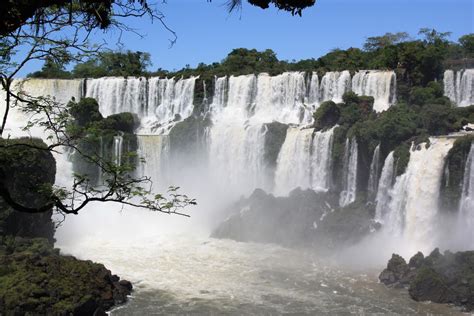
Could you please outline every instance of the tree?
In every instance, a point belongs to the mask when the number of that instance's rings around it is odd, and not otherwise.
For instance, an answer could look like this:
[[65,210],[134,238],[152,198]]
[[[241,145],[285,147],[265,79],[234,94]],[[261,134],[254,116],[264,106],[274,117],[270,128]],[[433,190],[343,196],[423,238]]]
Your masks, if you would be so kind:
[[141,76],[145,74],[147,67],[151,65],[149,53],[141,52],[140,51],[134,52],[128,50],[124,52],[104,52],[99,54],[98,57],[94,57],[82,63],[77,63],[73,70],[74,77],[79,78],[92,78],[104,76]]
[[395,33],[387,33],[382,36],[371,37],[367,38],[366,42],[364,45],[364,49],[367,51],[374,51],[390,46],[398,44],[405,41],[409,39],[408,33],[404,32],[399,32]]
[[464,51],[465,58],[466,57],[470,57],[470,58],[474,57],[474,33],[472,33],[463,36],[459,38],[459,42]]
[[28,77],[35,78],[50,78],[63,79],[67,79],[71,77],[71,74],[67,71],[65,70],[64,63],[55,61],[51,57],[47,56],[45,60],[45,62],[41,70],[28,75]]
[[[0,145],[5,150],[12,150],[20,146],[51,152],[59,153],[72,149],[86,160],[98,166],[104,175],[106,185],[99,187],[94,187],[87,176],[75,173],[72,188],[55,187],[48,194],[47,199],[42,206],[30,207],[15,199],[9,190],[4,177],[0,177],[0,197],[17,211],[29,213],[40,213],[53,209],[66,214],[76,214],[92,201],[112,202],[144,208],[154,211],[186,215],[178,211],[189,204],[196,204],[194,200],[178,193],[177,188],[171,187],[167,196],[152,193],[151,187],[152,183],[150,177],[133,177],[132,166],[128,164],[119,165],[98,155],[92,155],[82,151],[80,144],[91,131],[86,128],[82,129],[72,128],[75,118],[67,106],[45,96],[35,97],[27,94],[22,88],[21,84],[14,84],[13,78],[25,65],[34,60],[45,60],[45,65],[40,73],[48,75],[63,71],[63,65],[72,61],[77,62],[99,56],[101,45],[94,45],[88,41],[91,32],[95,29],[126,31],[129,29],[122,19],[147,16],[163,22],[163,16],[147,4],[145,0],[91,1],[72,0],[64,1],[31,1],[7,1],[7,11],[2,11],[3,20],[0,25],[0,82],[5,93],[5,106],[0,127],[0,138],[4,133],[10,110],[14,106],[28,114],[30,120],[25,124],[25,128],[39,127],[43,129],[48,141],[47,146],[40,146],[34,142],[17,142],[6,138]],[[128,70],[140,71],[149,61],[148,54],[127,52],[127,63],[120,63],[121,59],[117,60],[115,55],[105,54],[107,69],[116,69],[125,65]]]

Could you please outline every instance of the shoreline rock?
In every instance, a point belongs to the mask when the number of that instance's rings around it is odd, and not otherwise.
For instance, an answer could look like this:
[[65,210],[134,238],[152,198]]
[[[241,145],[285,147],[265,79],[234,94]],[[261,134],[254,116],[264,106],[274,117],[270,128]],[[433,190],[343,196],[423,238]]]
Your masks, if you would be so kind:
[[105,315],[105,312],[115,306],[125,303],[133,288],[131,282],[121,279],[115,275],[103,265],[90,261],[79,260],[72,256],[59,255],[59,249],[54,249],[47,240],[39,238],[3,237],[0,243],[0,314],[8,315],[12,313],[16,315],[30,314],[35,315]]
[[393,254],[386,267],[379,276],[379,281],[389,287],[396,287],[407,288],[411,298],[417,301],[431,301],[437,303],[452,304],[463,307],[467,311],[474,311],[474,251],[466,251],[453,253],[446,250],[442,255],[437,247],[429,256],[425,257],[419,252],[409,260],[408,264],[400,255]]

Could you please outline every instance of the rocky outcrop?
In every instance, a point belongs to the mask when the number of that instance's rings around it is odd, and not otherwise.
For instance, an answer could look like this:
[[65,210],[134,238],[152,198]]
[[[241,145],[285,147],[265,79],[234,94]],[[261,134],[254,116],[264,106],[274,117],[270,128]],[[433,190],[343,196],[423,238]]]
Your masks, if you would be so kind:
[[[102,265],[88,261],[79,260],[73,257],[60,255],[59,250],[53,248],[55,226],[52,220],[52,210],[34,214],[20,212],[10,207],[11,200],[0,198],[0,315],[105,315],[105,311],[115,305],[124,303],[132,289],[132,284],[114,275]],[[25,139],[0,139],[0,183],[2,190],[6,189],[14,202],[29,208],[38,208],[47,205],[55,178],[56,164],[51,152],[46,149],[46,145],[39,139],[23,138]]]
[[[13,200],[24,206],[33,208],[43,206],[48,200],[48,193],[55,180],[56,164],[51,152],[41,149],[46,147],[40,139],[22,138],[20,139],[0,139],[0,177],[1,185],[6,188]],[[36,214],[23,213],[13,210],[0,196],[0,236],[5,235],[12,235],[26,237],[42,237],[47,239],[52,243],[54,240],[54,225],[51,219],[52,214],[52,210]]]
[[411,258],[408,264],[401,256],[394,253],[388,263],[387,267],[379,276],[380,281],[386,285],[392,287],[403,287],[408,288],[409,293],[412,298],[417,301],[430,301],[438,303],[449,303],[464,307],[468,311],[474,310],[474,251],[469,251],[453,253],[447,251],[442,255],[437,248],[426,258],[419,252]]
[[229,217],[214,230],[211,236],[215,238],[225,238],[248,242],[274,243],[286,246],[311,247],[316,247],[324,249],[331,249],[341,246],[355,243],[370,232],[372,223],[370,212],[366,206],[358,208],[358,204],[350,205],[351,209],[337,208],[332,206],[337,205],[337,198],[325,193],[317,193],[311,190],[294,189],[287,197],[276,197],[257,188],[249,198],[243,199],[231,207],[228,211]]
[[105,315],[105,311],[115,305],[124,303],[132,290],[132,286],[130,282],[123,280],[113,274],[101,264],[79,260],[71,256],[60,256],[58,250],[53,248],[45,239],[27,239],[19,237],[2,238],[0,245],[0,314],[11,315]]

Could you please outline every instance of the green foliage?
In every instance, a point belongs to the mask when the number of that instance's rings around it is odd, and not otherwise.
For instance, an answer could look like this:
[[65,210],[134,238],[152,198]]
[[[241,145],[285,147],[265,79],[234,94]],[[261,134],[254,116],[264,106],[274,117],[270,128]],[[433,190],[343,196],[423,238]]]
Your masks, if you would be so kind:
[[74,76],[84,78],[90,77],[113,76],[141,76],[145,74],[147,69],[151,64],[149,53],[140,52],[140,51],[133,52],[129,50],[124,52],[109,52],[101,53],[97,59],[90,60],[83,64],[77,64],[73,70]]
[[396,33],[387,33],[382,36],[369,37],[364,45],[364,49],[367,51],[374,51],[398,44],[405,41],[409,40],[409,34],[405,32],[398,32]]
[[319,130],[322,129],[329,128],[335,125],[339,121],[340,117],[340,109],[334,102],[330,101],[326,101],[321,104],[317,110],[313,114],[315,128]]
[[474,33],[472,33],[463,36],[459,38],[459,42],[461,47],[462,47],[464,55],[464,57],[473,58],[474,58]]
[[45,62],[41,70],[27,75],[27,77],[36,78],[50,78],[63,79],[67,79],[71,78],[71,73],[65,70],[65,62],[56,60],[48,56],[45,60]]
[[93,122],[101,121],[103,118],[99,110],[99,105],[95,99],[91,98],[83,98],[78,102],[70,102],[68,105],[69,111],[72,116],[79,126],[87,127]]

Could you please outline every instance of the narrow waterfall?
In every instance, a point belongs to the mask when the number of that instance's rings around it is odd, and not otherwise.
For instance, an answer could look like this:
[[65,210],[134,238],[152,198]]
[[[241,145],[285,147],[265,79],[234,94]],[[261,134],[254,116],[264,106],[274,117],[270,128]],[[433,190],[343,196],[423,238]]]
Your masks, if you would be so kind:
[[471,146],[467,161],[465,166],[463,183],[462,192],[459,210],[459,215],[460,221],[465,228],[470,234],[471,242],[474,242],[474,141]]
[[316,191],[320,191],[327,192],[330,188],[331,184],[332,166],[332,157],[333,137],[334,131],[338,126],[336,125],[326,132],[319,131],[315,133],[312,144],[311,157],[311,188]]
[[128,78],[116,77],[103,77],[105,78],[91,79],[87,80],[86,87],[86,97],[95,98],[99,104],[99,109],[102,115],[107,116],[114,114],[125,112],[130,112],[135,113],[142,117],[146,109],[146,87],[147,83],[145,78],[136,78],[132,77]]
[[275,193],[281,195],[286,194],[297,187],[301,187],[302,189],[306,189],[310,187],[311,162],[310,158],[310,154],[312,142],[312,136],[314,129],[302,129],[294,127],[288,128],[286,137],[277,159],[277,166],[275,174]]
[[226,75],[225,77],[215,78],[215,86],[214,93],[211,105],[210,106],[210,112],[214,114],[221,112],[226,105],[227,101],[227,89],[228,79]]
[[327,101],[331,100],[337,103],[342,102],[342,97],[344,93],[351,90],[351,76],[349,71],[344,71],[340,72],[327,72],[321,80],[319,90],[319,102]]
[[358,153],[358,147],[357,140],[354,138],[350,139],[352,140],[346,139],[344,160],[343,189],[340,194],[339,205],[343,207],[348,205],[356,200],[357,182]]
[[377,193],[378,183],[378,179],[380,172],[380,143],[375,149],[373,155],[370,167],[370,171],[368,183],[368,200],[373,201],[375,198]]
[[352,80],[352,91],[359,95],[370,96],[374,97],[374,111],[379,112],[387,110],[390,106],[396,102],[396,74],[392,71],[379,71],[375,70],[367,71],[363,70],[356,73]]
[[137,176],[149,177],[153,182],[156,189],[158,183],[158,188],[166,187],[167,177],[166,172],[168,164],[169,154],[169,140],[168,136],[160,135],[138,135],[138,156],[142,160],[137,169]]
[[270,122],[274,120],[284,123],[292,123],[296,124],[305,123],[311,123],[312,119],[312,111],[307,110],[304,105],[304,101],[306,89],[304,72],[287,72],[280,75],[273,76],[263,73],[257,76],[257,91],[255,103],[255,107],[252,119],[262,122]]
[[383,166],[379,181],[375,199],[376,205],[376,209],[375,220],[380,223],[385,223],[386,219],[385,217],[391,200],[390,191],[392,188],[394,177],[394,153],[392,150],[386,158]]
[[319,106],[319,102],[320,98],[319,93],[319,78],[316,72],[312,72],[310,81],[308,87],[308,94],[307,92],[308,97],[306,103],[311,106],[315,109]]
[[119,135],[118,136],[114,136],[113,147],[113,160],[115,165],[120,166],[122,163],[123,142],[123,136]]
[[465,69],[455,72],[452,70],[446,70],[444,74],[444,94],[451,99],[451,101],[455,103],[461,107],[469,106],[474,104],[474,69]]
[[406,240],[409,240],[416,249],[430,249],[433,245],[429,244],[436,232],[438,207],[438,201],[442,176],[445,159],[454,142],[453,138],[443,138],[430,138],[430,145],[422,144],[416,146],[412,146],[409,162],[405,173],[397,178],[393,190],[391,190],[391,201],[385,223],[392,233],[401,236]]

